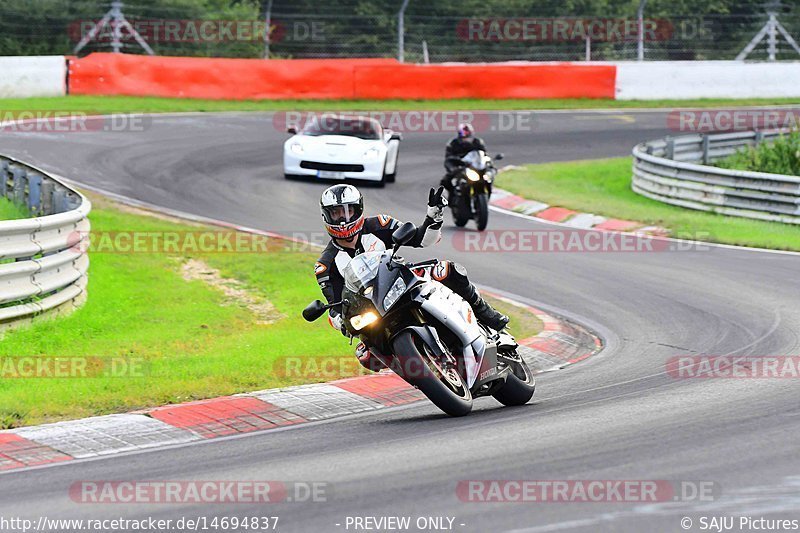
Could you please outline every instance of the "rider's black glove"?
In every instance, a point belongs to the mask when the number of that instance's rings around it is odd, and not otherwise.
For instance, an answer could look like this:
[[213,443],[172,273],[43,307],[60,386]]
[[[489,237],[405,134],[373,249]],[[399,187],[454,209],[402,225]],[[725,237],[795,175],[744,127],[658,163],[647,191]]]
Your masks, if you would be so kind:
[[431,188],[429,194],[427,216],[435,222],[442,222],[443,218],[443,210],[448,204],[447,199],[443,197],[443,193],[444,187],[441,186],[437,189]]

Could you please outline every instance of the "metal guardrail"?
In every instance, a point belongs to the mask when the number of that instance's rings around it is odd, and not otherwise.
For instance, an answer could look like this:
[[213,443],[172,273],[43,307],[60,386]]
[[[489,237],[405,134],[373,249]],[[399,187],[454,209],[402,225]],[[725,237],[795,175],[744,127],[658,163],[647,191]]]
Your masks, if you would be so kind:
[[633,171],[632,188],[637,193],[655,200],[682,207],[736,216],[795,224],[800,224],[800,177],[776,174],[725,169],[707,166],[711,162],[724,158],[746,147],[752,147],[762,142],[767,142],[790,132],[787,130],[689,135],[647,142],[637,145],[633,150]]
[[26,323],[43,314],[68,312],[85,301],[89,260],[87,252],[90,226],[87,217],[91,208],[90,200],[42,170],[0,154],[0,194],[15,203],[27,206],[33,218],[0,221],[0,330]]

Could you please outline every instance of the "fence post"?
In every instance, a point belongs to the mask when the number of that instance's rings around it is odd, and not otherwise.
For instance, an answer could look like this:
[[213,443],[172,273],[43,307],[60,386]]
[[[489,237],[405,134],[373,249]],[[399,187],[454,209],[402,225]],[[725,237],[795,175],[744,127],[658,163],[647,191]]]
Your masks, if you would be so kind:
[[644,61],[644,26],[643,15],[647,0],[640,0],[639,7],[637,11],[637,23],[638,27],[637,38],[637,57],[638,61]]
[[400,10],[398,13],[398,61],[403,64],[404,61],[404,16],[409,0],[404,0]]
[[709,151],[710,139],[707,134],[702,134],[702,161],[705,166],[709,163]]
[[763,142],[764,138],[764,133],[761,131],[757,131],[756,130],[754,140],[755,138],[755,147],[757,147]]

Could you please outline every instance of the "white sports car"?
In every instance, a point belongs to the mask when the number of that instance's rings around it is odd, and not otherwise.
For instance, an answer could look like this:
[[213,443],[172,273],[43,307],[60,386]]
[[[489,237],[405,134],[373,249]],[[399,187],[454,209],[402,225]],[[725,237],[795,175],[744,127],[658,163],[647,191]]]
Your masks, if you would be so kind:
[[323,115],[308,121],[300,132],[292,126],[287,131],[293,135],[284,143],[284,173],[287,179],[292,177],[311,176],[321,179],[338,180],[352,179],[373,181],[381,183],[394,182],[396,173],[401,134],[384,128],[376,119],[361,117],[350,117],[338,115]]

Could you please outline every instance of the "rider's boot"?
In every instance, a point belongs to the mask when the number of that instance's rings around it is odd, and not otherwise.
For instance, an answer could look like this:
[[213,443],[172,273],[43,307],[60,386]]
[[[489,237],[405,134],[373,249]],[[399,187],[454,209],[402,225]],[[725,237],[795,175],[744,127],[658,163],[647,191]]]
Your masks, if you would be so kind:
[[466,290],[466,299],[473,309],[478,320],[482,323],[499,332],[503,330],[509,322],[509,317],[500,313],[496,310],[487,302],[482,298],[475,286],[470,283]]

